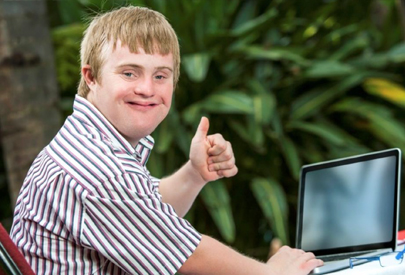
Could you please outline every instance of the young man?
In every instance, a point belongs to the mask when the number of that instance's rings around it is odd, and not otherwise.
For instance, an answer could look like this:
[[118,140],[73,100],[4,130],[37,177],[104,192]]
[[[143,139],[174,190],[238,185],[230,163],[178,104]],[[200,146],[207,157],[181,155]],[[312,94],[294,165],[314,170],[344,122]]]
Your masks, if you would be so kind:
[[191,144],[189,161],[174,174],[161,180],[152,177],[145,166],[153,145],[151,134],[168,113],[179,74],[180,57],[178,41],[174,30],[161,14],[145,8],[126,7],[101,15],[93,20],[83,38],[81,51],[82,77],[74,104],[74,111],[52,141],[38,156],[27,175],[17,203],[11,236],[37,274],[173,274],[177,271],[186,274],[306,274],[322,263],[311,254],[300,250],[284,247],[265,264],[244,256],[215,240],[196,231],[183,217],[204,185],[210,181],[233,176],[237,173],[232,147],[221,135],[207,135],[209,123],[207,118],[202,118]]

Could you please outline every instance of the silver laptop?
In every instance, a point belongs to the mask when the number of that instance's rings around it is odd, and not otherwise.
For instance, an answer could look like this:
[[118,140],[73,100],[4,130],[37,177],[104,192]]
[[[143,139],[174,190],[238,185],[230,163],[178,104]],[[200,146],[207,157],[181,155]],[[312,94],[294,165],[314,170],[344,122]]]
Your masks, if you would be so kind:
[[315,269],[312,273],[323,274],[349,267],[349,258],[356,256],[368,254],[378,254],[396,250],[399,211],[401,152],[398,148],[381,151],[335,160],[303,166],[300,174],[297,223],[296,247],[314,253],[316,257],[324,260],[325,265]]

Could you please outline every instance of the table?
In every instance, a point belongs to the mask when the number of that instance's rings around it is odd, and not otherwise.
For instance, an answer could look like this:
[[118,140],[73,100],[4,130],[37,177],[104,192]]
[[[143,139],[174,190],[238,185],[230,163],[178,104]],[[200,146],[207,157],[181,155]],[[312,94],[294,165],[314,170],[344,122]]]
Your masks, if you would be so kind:
[[[368,262],[364,264],[356,266],[352,269],[350,269],[350,268],[328,274],[345,275],[355,275],[368,274],[372,275],[372,274],[395,275],[405,275],[405,258],[404,260],[401,264],[392,266],[381,267],[378,262],[379,261],[374,261]],[[400,245],[402,246],[398,246],[397,250],[399,251],[403,249],[405,245]]]

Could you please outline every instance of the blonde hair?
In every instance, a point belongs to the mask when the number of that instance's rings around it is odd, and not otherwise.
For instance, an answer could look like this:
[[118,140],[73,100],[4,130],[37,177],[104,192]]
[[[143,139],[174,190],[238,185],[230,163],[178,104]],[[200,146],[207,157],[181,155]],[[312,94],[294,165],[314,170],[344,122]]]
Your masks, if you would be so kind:
[[[174,87],[178,80],[180,72],[180,53],[178,40],[175,32],[164,16],[160,13],[143,7],[138,7],[128,6],[95,17],[91,22],[89,26],[84,33],[80,52],[81,66],[90,65],[93,77],[100,82],[101,69],[110,53],[115,49],[119,40],[122,46],[127,46],[132,53],[137,53],[140,47],[148,54],[153,54],[157,53],[163,55],[172,54],[174,63],[174,80]],[[89,88],[82,74],[78,89],[78,94],[83,97],[87,97]]]

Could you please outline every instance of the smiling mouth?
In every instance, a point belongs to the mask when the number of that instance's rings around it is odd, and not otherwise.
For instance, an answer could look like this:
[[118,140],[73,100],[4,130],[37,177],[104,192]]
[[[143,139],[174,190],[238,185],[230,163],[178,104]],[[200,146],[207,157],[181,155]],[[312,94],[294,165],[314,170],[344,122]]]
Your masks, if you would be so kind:
[[158,105],[155,103],[144,103],[130,102],[126,102],[129,104],[133,106],[148,107],[152,107]]

